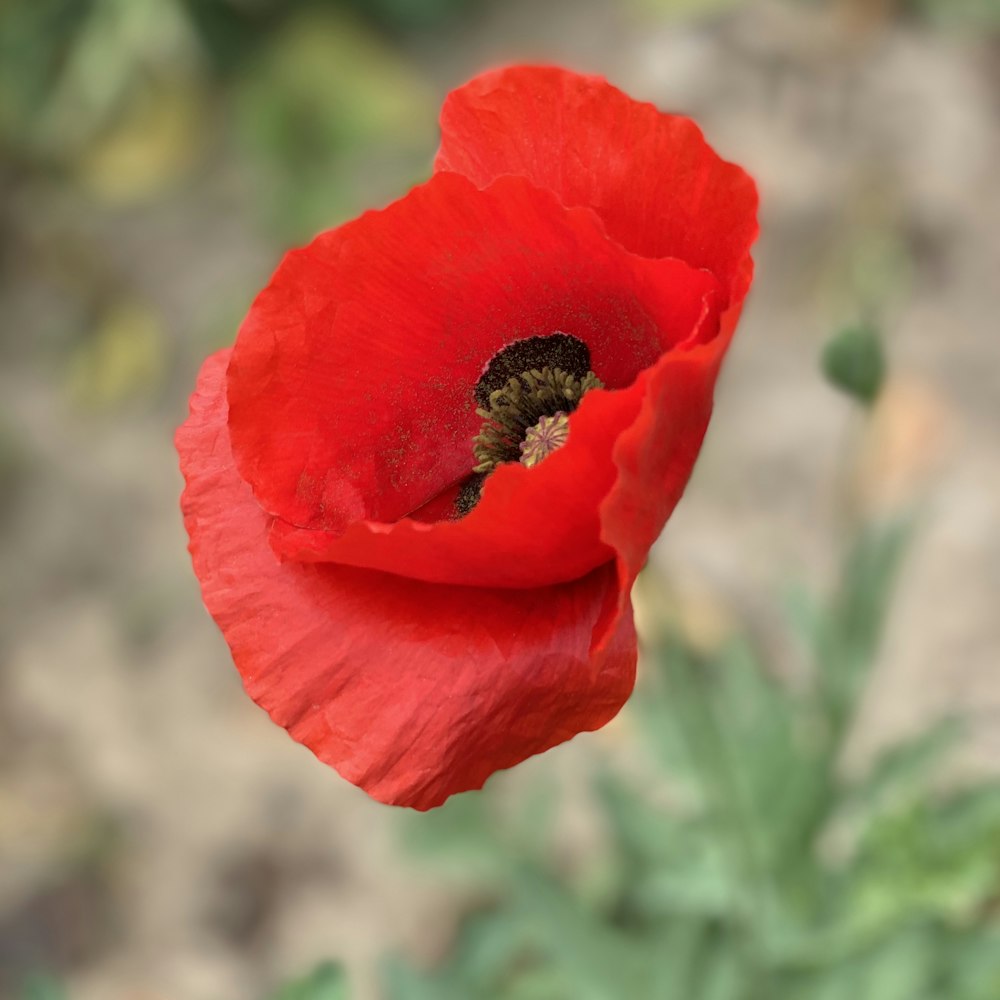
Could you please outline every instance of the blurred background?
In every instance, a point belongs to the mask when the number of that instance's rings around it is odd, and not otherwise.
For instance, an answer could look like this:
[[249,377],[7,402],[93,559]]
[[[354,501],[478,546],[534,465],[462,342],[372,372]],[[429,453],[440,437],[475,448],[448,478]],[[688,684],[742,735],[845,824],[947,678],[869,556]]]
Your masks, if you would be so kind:
[[[2,1000],[477,1000],[644,1000],[996,1000],[1000,995],[1000,457],[1000,2],[985,0],[6,0],[0,7],[0,990]],[[615,723],[523,765],[426,817],[383,808],[316,762],[250,703],[198,595],[178,512],[179,476],[171,441],[202,357],[227,342],[286,247],[402,193],[429,173],[443,94],[481,69],[508,60],[545,60],[604,74],[632,95],[697,117],[715,148],[756,175],[763,195],[758,278],[719,389],[715,420],[692,483],[636,590],[645,647],[638,692]]]

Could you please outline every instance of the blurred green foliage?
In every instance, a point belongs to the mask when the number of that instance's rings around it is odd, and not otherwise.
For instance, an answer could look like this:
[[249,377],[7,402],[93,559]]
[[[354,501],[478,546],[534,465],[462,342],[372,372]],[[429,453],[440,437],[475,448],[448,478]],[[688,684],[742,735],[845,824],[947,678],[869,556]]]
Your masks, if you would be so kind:
[[12,0],[0,13],[0,138],[6,153],[31,160],[50,161],[81,155],[89,143],[96,141],[140,100],[166,83],[191,76],[196,68],[197,42],[176,3],[163,0]]
[[[0,8],[0,138],[6,153],[42,159],[74,155],[113,126],[136,100],[151,90],[175,88],[179,80],[194,81],[205,99],[214,91],[257,81],[262,59],[267,67],[262,84],[274,83],[265,75],[286,60],[278,75],[297,72],[316,93],[297,94],[313,104],[331,96],[369,132],[384,123],[378,114],[370,120],[366,83],[388,68],[390,74],[376,89],[376,111],[391,91],[397,101],[406,101],[395,68],[385,65],[392,48],[374,54],[380,36],[440,26],[475,4],[475,0],[259,0],[253,4],[231,0],[10,0]],[[296,68],[284,37],[291,25],[320,25],[321,37],[303,52],[310,65]],[[333,50],[324,50],[330,65],[316,69],[315,51],[325,32],[339,34]],[[340,88],[346,80],[353,92],[347,94]]]
[[445,866],[460,858],[478,874],[481,904],[462,921],[453,952],[439,968],[421,972],[397,956],[386,966],[385,989],[388,1000],[617,1000],[622,996],[663,1000],[994,1000],[1000,992],[1000,784],[935,791],[933,775],[959,728],[948,721],[878,753],[863,774],[845,774],[842,756],[879,643],[891,588],[904,550],[907,530],[899,525],[864,531],[846,557],[836,591],[822,603],[799,591],[789,600],[788,623],[810,668],[796,683],[775,679],[762,652],[742,640],[706,656],[669,637],[647,656],[650,669],[632,703],[656,767],[641,779],[605,769],[594,782],[593,794],[606,827],[604,848],[580,866],[568,866],[559,855],[559,843],[537,802],[522,802],[520,817],[505,825],[493,814],[489,795],[460,797],[433,814],[412,820],[414,844]]
[[321,965],[304,978],[288,984],[272,996],[271,1000],[348,1000],[349,996],[346,976],[340,966],[328,962]]
[[49,975],[38,973],[28,977],[22,986],[19,1000],[67,1000],[65,991],[58,981]]
[[357,205],[378,197],[379,191],[358,191],[358,183],[382,167],[402,173],[401,184],[386,187],[406,187],[429,174],[435,109],[431,92],[420,76],[408,67],[399,54],[355,20],[324,12],[309,12],[288,21],[234,91],[232,102],[237,141],[256,166],[268,196],[264,201],[266,222],[281,235],[293,239],[309,236],[317,227],[354,214]]
[[[882,0],[870,3],[874,17],[893,13],[937,26],[947,26],[968,30],[987,29],[1000,27],[1000,0]],[[813,6],[848,5],[852,3],[860,10],[865,0],[795,0]],[[686,0],[652,0],[661,3],[682,3]],[[752,4],[755,0],[731,0],[732,3]],[[718,0],[705,0],[710,5]]]
[[975,27],[995,28],[1000,27],[1000,0],[904,0],[903,6],[906,11],[935,23],[963,27]]
[[660,17],[679,20],[702,16],[710,16],[720,14],[749,4],[753,0],[635,0],[639,8]]

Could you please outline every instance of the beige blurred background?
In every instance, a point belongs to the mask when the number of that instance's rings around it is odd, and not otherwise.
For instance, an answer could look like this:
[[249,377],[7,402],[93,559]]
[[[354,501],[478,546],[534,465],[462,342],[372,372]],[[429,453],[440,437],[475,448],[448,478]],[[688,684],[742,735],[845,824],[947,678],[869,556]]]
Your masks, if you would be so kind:
[[[632,95],[696,117],[717,149],[758,177],[763,202],[758,277],[720,388],[714,425],[687,495],[653,555],[670,588],[669,606],[643,604],[644,616],[671,615],[704,641],[744,614],[767,636],[780,586],[793,577],[822,588],[850,513],[919,505],[922,519],[853,752],[859,754],[956,706],[972,721],[956,770],[1000,769],[1000,10],[988,1],[798,0],[539,0],[281,4],[167,0],[13,1],[0,7],[0,880],[0,997],[18,997],[21,977],[32,969],[57,974],[75,1000],[253,1000],[327,956],[346,961],[361,1000],[377,996],[375,962],[390,947],[425,959],[444,948],[461,895],[399,849],[396,816],[315,762],[246,699],[220,637],[200,604],[177,508],[180,485],[171,439],[203,355],[231,340],[243,312],[288,245],[402,193],[429,171],[442,95],[480,69],[507,60],[545,60],[604,74]],[[884,331],[893,373],[870,429],[821,378],[816,360],[829,334],[862,318]],[[629,731],[629,710],[614,724],[493,781],[512,792],[537,768],[555,767],[569,783],[595,747],[614,754]]]

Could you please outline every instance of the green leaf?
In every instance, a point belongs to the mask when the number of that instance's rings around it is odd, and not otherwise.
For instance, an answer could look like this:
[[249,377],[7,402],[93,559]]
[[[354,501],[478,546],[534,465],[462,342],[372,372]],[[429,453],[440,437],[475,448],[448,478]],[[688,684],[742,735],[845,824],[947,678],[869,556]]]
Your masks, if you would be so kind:
[[644,952],[638,941],[601,919],[601,915],[583,910],[576,898],[557,882],[541,871],[523,870],[516,879],[516,906],[530,930],[532,943],[543,962],[561,969],[569,988],[565,994],[577,1000],[617,1000],[622,996],[646,996],[652,951]]
[[[700,990],[695,994],[698,1000],[745,1000],[747,974],[743,963],[740,959],[740,950],[732,936],[719,936],[718,940],[709,943],[709,949],[699,983]],[[692,996],[681,1000],[695,1000]]]
[[659,1000],[691,1000],[698,995],[698,989],[704,969],[705,951],[715,943],[708,940],[709,935],[705,923],[689,920],[675,920],[666,925],[657,936],[658,959],[655,965],[653,980],[648,995],[654,996]]
[[485,911],[467,919],[457,943],[457,953],[454,971],[465,988],[458,993],[474,992],[479,996],[507,978],[511,969],[524,965],[524,958],[533,952],[533,933],[522,912],[513,907]]
[[857,699],[866,682],[878,650],[893,588],[912,530],[912,524],[904,519],[885,524],[865,526],[845,557],[837,591],[832,600],[816,644],[816,656],[821,668],[820,681],[829,720],[838,739],[845,733],[854,714]]
[[977,930],[962,927],[949,936],[947,958],[942,964],[946,972],[942,979],[941,996],[962,998],[962,1000],[992,1000],[1000,995],[1000,927],[993,925]]
[[690,857],[685,865],[681,858],[676,865],[646,875],[635,891],[635,899],[645,914],[669,914],[691,918],[702,917],[716,917],[725,918],[733,913],[748,910],[751,902],[743,885],[734,885],[726,870],[717,857],[710,854],[702,848],[701,856]]
[[844,810],[871,812],[883,807],[889,799],[904,796],[912,797],[926,793],[927,785],[946,751],[953,747],[962,728],[957,719],[946,719],[903,742],[888,748],[880,753],[864,777],[849,787],[841,804]]
[[833,385],[864,404],[871,405],[877,399],[886,375],[886,362],[880,337],[875,329],[869,325],[845,328],[828,342],[822,354],[822,368],[827,378]]
[[385,1000],[462,1000],[459,996],[435,979],[411,968],[399,956],[391,956],[382,963],[381,977]]
[[350,995],[346,974],[338,964],[331,962],[324,962],[308,975],[286,985],[273,995],[271,1000],[349,1000]]
[[510,846],[502,836],[503,832],[498,823],[493,801],[488,793],[466,793],[451,797],[444,805],[430,812],[405,814],[398,819],[402,839],[410,850],[433,862],[443,870],[459,872],[467,878],[471,875],[490,880],[504,875],[509,864]]
[[875,997],[879,1000],[921,1000],[928,995],[926,991],[930,984],[934,962],[941,938],[923,927],[909,929],[890,938],[870,956],[865,970],[863,995]]
[[44,973],[34,973],[26,978],[22,984],[19,1000],[66,1000],[66,993],[59,981],[54,977]]
[[1000,828],[1000,787],[994,784],[933,800],[925,796],[904,809],[880,817],[864,833],[849,872],[852,878],[850,916],[859,925],[884,928],[921,914],[945,924],[972,920],[990,906],[1000,888],[1000,853],[997,849],[997,832]]

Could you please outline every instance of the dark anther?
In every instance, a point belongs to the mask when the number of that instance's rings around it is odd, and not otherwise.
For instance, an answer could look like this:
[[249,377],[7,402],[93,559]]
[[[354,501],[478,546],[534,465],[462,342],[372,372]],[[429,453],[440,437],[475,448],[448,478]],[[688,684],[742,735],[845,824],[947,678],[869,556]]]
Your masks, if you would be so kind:
[[475,507],[479,500],[482,486],[486,476],[475,472],[462,482],[455,500],[455,510],[458,517],[466,515]]
[[590,370],[590,350],[584,342],[569,334],[556,332],[546,336],[535,336],[516,341],[508,345],[495,354],[478,380],[474,392],[476,402],[480,408],[489,409],[491,395],[509,384],[510,380],[532,370],[557,369],[582,380]]

